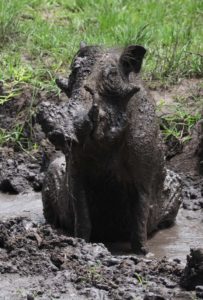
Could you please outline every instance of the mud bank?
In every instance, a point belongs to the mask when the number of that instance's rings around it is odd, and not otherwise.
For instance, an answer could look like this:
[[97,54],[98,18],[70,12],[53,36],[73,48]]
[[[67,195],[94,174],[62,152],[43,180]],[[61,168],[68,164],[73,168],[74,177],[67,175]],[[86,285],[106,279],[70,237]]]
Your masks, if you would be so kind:
[[117,243],[108,248],[115,254],[111,254],[103,244],[94,244],[86,243],[82,240],[71,238],[43,223],[41,197],[39,193],[31,193],[17,196],[0,194],[1,217],[0,228],[0,282],[1,294],[0,299],[96,299],[192,299],[196,292],[192,291],[188,292],[182,290],[179,285],[184,268],[186,255],[191,247],[203,245],[201,210],[197,211],[180,209],[175,226],[161,231],[149,240],[149,248],[150,252],[147,258],[136,256],[129,252],[125,245],[120,245],[121,253]]
[[[158,260],[154,258],[150,259],[130,255],[114,256],[107,250],[103,244],[87,244],[82,240],[68,237],[54,230],[48,225],[39,225],[28,219],[22,218],[16,218],[0,223],[0,247],[1,299],[117,299],[191,299],[195,292],[186,292],[181,290],[179,286],[180,279],[184,268],[179,259],[169,260],[165,258]],[[8,281],[10,285],[8,288]]]

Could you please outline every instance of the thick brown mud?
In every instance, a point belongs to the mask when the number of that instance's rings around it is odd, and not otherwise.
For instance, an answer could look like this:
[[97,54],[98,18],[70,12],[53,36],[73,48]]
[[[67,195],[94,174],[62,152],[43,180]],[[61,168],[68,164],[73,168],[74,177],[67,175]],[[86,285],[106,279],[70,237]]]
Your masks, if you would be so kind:
[[[31,192],[23,195],[12,195],[0,194],[1,219],[0,226],[0,288],[1,292],[0,299],[75,299],[145,299],[189,299],[193,299],[196,291],[190,292],[182,291],[179,285],[180,279],[183,272],[186,256],[192,246],[203,246],[203,223],[201,210],[197,211],[181,209],[178,215],[176,223],[173,227],[158,231],[148,242],[150,252],[146,258],[136,256],[128,251],[130,245],[124,244],[114,244],[109,247],[111,254],[103,244],[87,244],[82,240],[65,236],[62,232],[54,230],[48,225],[44,224],[41,200],[41,194]],[[149,298],[155,295],[162,298]]]
[[49,225],[38,224],[26,218],[15,218],[4,222],[0,222],[0,257],[1,297],[7,299],[83,299],[82,297],[89,299],[142,299],[148,294],[161,297],[160,299],[176,299],[176,295],[180,295],[181,291],[178,285],[183,271],[183,266],[178,259],[170,261],[164,258],[159,260],[155,259],[149,259],[130,255],[114,256],[107,250],[103,244],[94,244],[86,243],[82,240],[68,237],[57,231],[52,229]]

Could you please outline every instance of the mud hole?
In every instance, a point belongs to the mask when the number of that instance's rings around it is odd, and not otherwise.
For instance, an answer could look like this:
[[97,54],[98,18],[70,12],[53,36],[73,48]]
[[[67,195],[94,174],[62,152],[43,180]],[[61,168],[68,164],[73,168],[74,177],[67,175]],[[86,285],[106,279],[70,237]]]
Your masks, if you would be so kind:
[[[25,218],[16,218],[0,223],[1,232],[0,237],[0,249],[1,295],[2,299],[30,299],[29,297],[36,299],[83,299],[84,296],[88,299],[143,299],[145,294],[152,293],[168,298],[173,299],[182,293],[178,285],[183,270],[183,266],[177,258],[169,262],[166,258],[159,260],[153,259],[139,258],[131,255],[125,256],[112,256],[103,244],[88,244],[81,240],[68,237],[52,229],[47,225],[40,225]],[[10,284],[9,289],[5,288],[5,284],[8,280]]]
[[[197,150],[198,137],[195,131],[191,141],[167,161],[168,166],[180,173],[184,183],[183,194],[183,203],[174,226],[170,228],[161,230],[148,240],[150,253],[145,257],[139,257],[132,254],[129,250],[129,244],[115,244],[107,245],[86,243],[82,240],[69,237],[45,224],[42,212],[41,195],[32,190],[40,191],[44,174],[54,149],[46,140],[38,125],[33,123],[34,134],[25,126],[25,134],[39,144],[38,150],[31,152],[31,156],[21,149],[15,149],[11,143],[0,149],[0,190],[19,195],[0,194],[0,299],[14,299],[18,300],[23,299],[126,299],[146,300],[177,299],[203,299],[203,255],[201,251],[195,264],[190,263],[188,256],[187,268],[185,270],[186,258],[192,248],[203,248],[203,178],[199,173]],[[187,102],[187,107],[194,109],[194,96],[199,100],[195,102],[196,108],[201,110],[202,81],[185,81],[181,84],[167,90],[156,90],[152,92],[158,103],[163,97],[166,103],[163,108],[165,112],[173,108],[178,97]],[[16,121],[23,116],[31,98],[27,90],[23,97],[0,107],[0,127],[6,129],[11,128]],[[39,95],[35,106],[44,99],[46,95]],[[188,283],[182,288],[180,282],[193,282],[193,277],[195,278],[193,286]],[[64,99],[58,98],[52,101],[61,101]],[[194,275],[189,274],[191,268]],[[54,95],[49,95],[51,100]],[[26,149],[26,143],[22,146]]]

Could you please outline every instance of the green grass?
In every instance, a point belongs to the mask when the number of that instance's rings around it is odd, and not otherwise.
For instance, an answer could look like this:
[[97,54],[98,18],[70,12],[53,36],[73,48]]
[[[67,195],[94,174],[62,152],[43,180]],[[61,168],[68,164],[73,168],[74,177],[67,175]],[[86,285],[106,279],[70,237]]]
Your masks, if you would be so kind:
[[163,136],[166,142],[167,141],[174,138],[175,138],[175,140],[179,141],[180,145],[190,140],[192,135],[192,130],[199,120],[201,120],[202,116],[200,112],[196,112],[192,113],[187,111],[182,105],[178,104],[176,108],[175,112],[166,114],[161,117],[161,127]]
[[122,0],[97,1],[89,0],[0,0],[0,35],[1,55],[0,59],[1,71],[0,76],[5,80],[11,80],[23,72],[28,82],[36,81],[51,78],[57,73],[67,71],[71,59],[78,48],[80,41],[85,41],[89,44],[100,44],[108,46],[126,45],[133,43],[143,44],[148,50],[148,54],[144,68],[144,73],[148,78],[159,79],[165,78],[176,81],[179,77],[202,76],[203,72],[202,58],[203,48],[202,40],[203,34],[203,0],[158,0]]
[[169,83],[174,83],[183,78],[202,77],[203,73],[203,0],[197,0],[107,0],[0,0],[0,80],[3,80],[8,95],[0,97],[0,105],[6,101],[10,101],[15,93],[19,93],[25,86],[35,89],[59,93],[54,81],[57,73],[67,74],[71,60],[78,48],[81,40],[91,44],[96,44],[108,46],[123,46],[134,43],[142,44],[149,50],[143,66],[143,76],[149,80],[157,80]]

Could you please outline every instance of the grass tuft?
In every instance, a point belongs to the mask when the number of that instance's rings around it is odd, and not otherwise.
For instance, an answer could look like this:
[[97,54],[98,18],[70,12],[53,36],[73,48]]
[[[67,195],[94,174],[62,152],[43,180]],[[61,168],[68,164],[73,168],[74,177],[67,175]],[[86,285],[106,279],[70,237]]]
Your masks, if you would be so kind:
[[25,6],[28,1],[26,0],[1,0],[0,3],[0,46],[2,47],[6,43],[11,40],[15,38],[16,34],[20,33],[19,30],[20,16]]
[[192,114],[184,109],[182,105],[178,105],[175,112],[162,116],[161,121],[161,127],[163,136],[166,142],[167,141],[175,138],[179,143],[181,145],[190,140],[192,136],[192,130],[197,123],[199,121],[203,118],[202,117],[201,113],[197,112],[196,112]]

